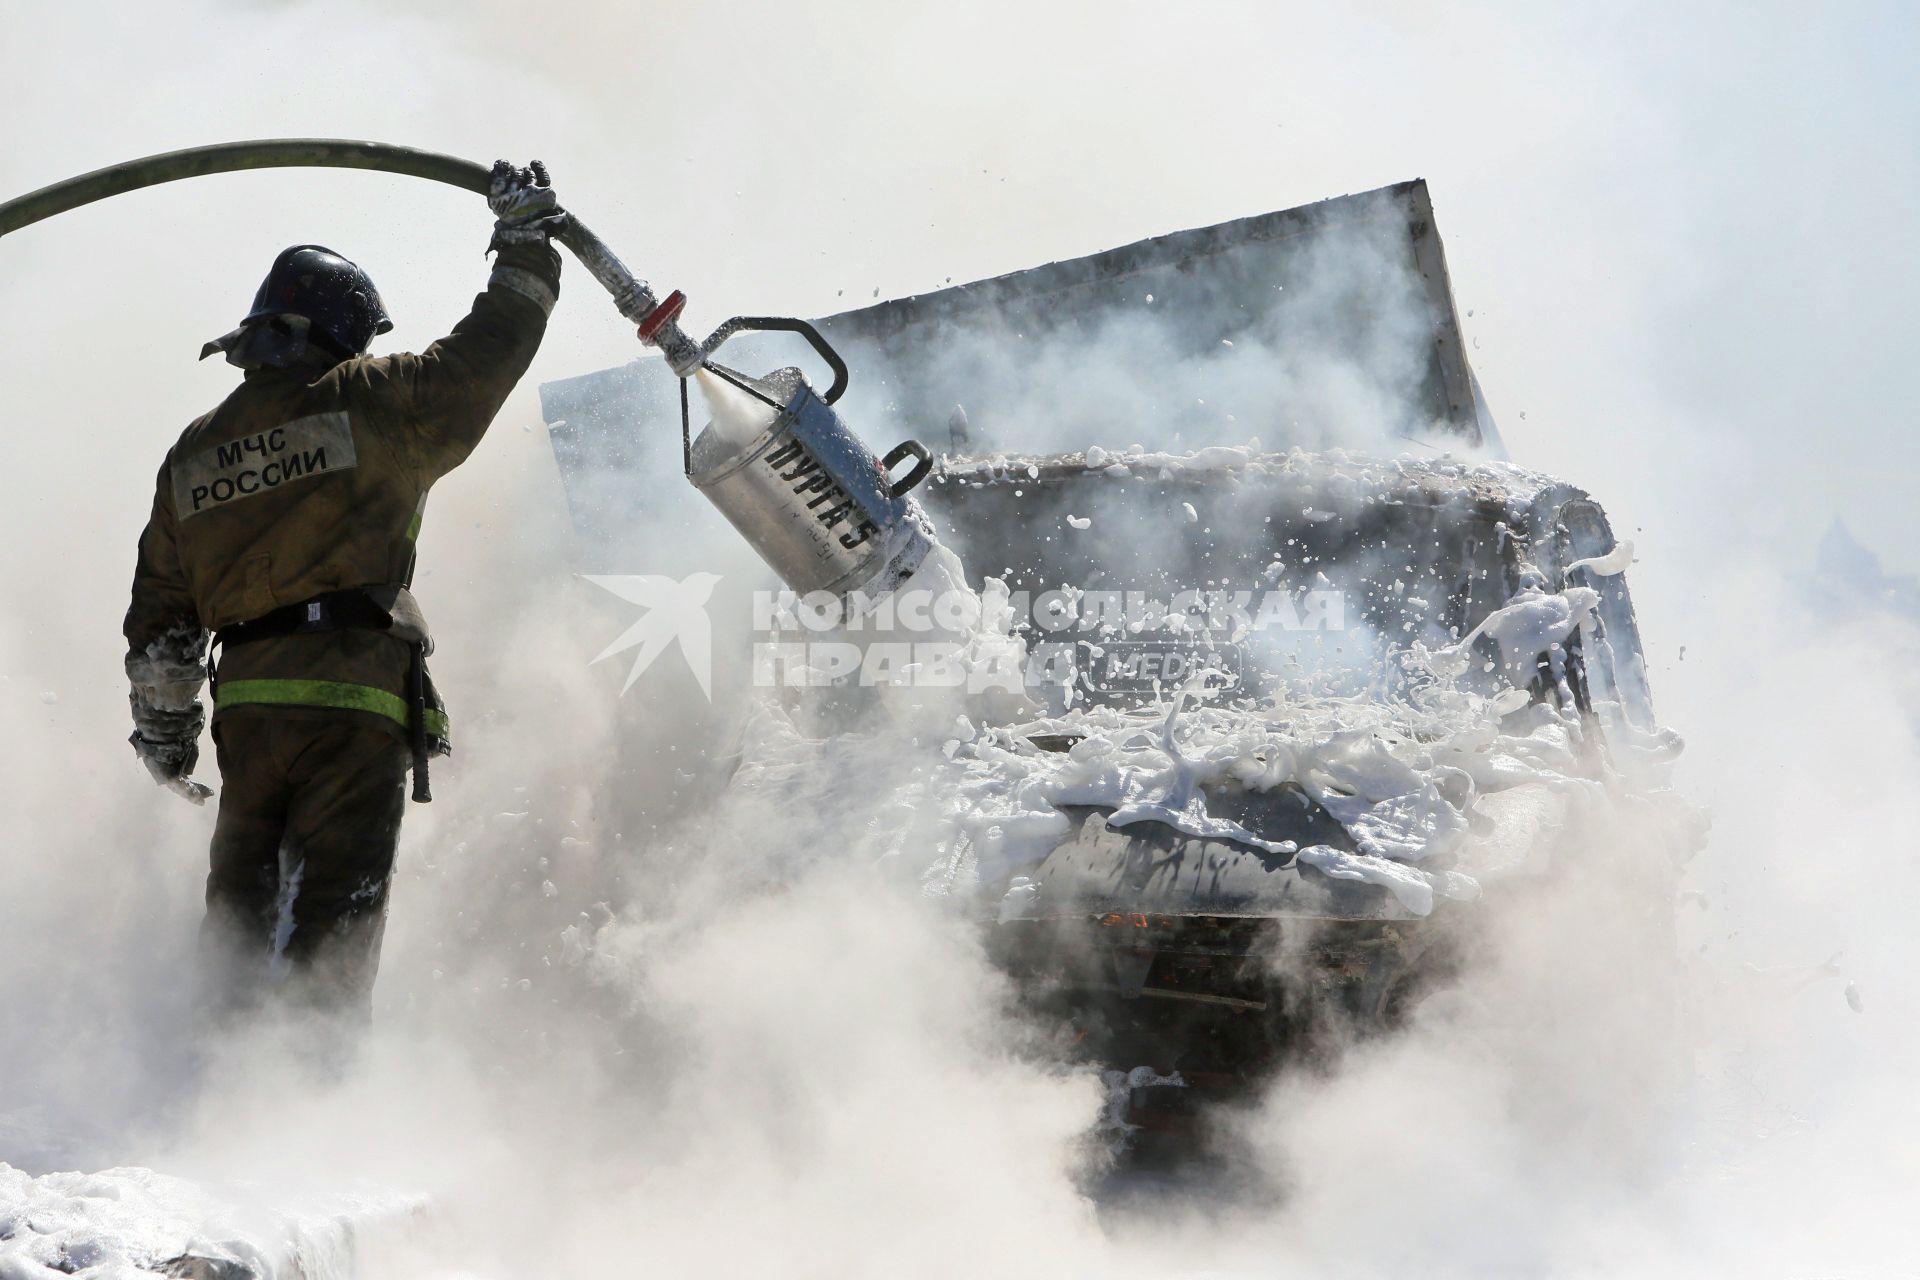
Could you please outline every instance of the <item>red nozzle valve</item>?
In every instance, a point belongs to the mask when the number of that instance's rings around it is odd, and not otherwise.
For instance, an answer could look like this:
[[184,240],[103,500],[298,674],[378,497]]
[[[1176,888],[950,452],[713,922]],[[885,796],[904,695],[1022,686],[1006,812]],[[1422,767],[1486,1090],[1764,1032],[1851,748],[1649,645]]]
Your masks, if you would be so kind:
[[652,345],[663,327],[677,320],[687,304],[687,296],[681,291],[675,290],[641,321],[637,331],[639,339]]

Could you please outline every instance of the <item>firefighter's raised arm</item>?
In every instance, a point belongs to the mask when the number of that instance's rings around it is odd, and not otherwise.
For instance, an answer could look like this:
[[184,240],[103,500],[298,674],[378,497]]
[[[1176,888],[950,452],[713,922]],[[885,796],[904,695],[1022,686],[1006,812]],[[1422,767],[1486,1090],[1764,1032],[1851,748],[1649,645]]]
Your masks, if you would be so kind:
[[548,240],[565,226],[568,215],[560,209],[544,168],[537,162],[522,170],[501,161],[495,164],[489,205],[497,217],[488,251],[497,253],[487,287],[449,334],[417,352],[359,361],[349,375],[350,392],[368,404],[374,420],[400,423],[393,445],[420,471],[423,488],[464,461],[473,451],[509,393],[529,367],[558,296],[561,259]]

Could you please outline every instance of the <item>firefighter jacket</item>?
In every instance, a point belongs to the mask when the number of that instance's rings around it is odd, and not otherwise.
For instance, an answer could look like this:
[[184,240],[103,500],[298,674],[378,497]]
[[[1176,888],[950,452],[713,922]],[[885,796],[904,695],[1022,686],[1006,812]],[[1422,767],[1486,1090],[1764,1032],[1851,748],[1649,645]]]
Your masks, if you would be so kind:
[[[132,657],[158,657],[184,633],[192,639],[340,589],[410,586],[426,499],[433,483],[468,457],[535,354],[558,291],[559,256],[544,244],[502,248],[486,289],[450,334],[417,353],[355,357],[322,370],[314,365],[254,369],[220,405],[188,426],[159,469],[151,516],[142,535],[124,631]],[[383,631],[348,629],[283,635],[235,646],[221,658],[215,694],[215,724],[224,716],[275,707],[293,715],[360,715],[405,737],[411,719],[406,694],[412,647]],[[429,712],[427,734],[445,742],[444,712]]]

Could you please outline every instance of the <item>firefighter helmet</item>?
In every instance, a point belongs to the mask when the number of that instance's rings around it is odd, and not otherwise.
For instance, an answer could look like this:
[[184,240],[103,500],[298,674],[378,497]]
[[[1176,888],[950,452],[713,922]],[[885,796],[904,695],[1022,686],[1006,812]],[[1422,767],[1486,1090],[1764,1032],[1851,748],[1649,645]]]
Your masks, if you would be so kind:
[[334,252],[319,245],[297,245],[281,251],[258,291],[241,327],[276,316],[297,315],[307,319],[309,336],[344,359],[363,353],[374,335],[389,332],[393,327],[373,282],[361,267]]

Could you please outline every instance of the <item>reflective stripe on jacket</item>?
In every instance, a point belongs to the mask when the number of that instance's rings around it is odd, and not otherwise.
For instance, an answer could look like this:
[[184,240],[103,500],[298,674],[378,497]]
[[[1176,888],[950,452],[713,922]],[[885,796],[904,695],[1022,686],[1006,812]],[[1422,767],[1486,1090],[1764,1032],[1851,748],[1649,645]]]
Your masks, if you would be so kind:
[[[410,706],[401,696],[366,685],[314,679],[222,679],[217,689],[216,710],[243,706],[298,706],[370,712],[406,728],[411,724]],[[444,711],[430,706],[425,714],[428,738],[446,741],[449,736],[449,721]]]

